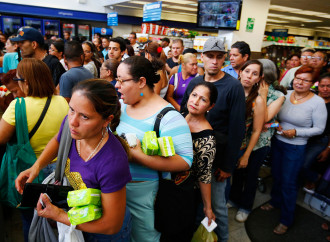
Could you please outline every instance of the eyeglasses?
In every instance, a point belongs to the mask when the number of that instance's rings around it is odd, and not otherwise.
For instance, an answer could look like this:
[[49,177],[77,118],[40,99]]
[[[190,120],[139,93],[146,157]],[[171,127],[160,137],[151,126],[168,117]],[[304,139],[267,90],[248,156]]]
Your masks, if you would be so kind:
[[22,82],[26,80],[23,78],[19,78],[15,77],[11,80],[16,81],[22,81]]
[[134,80],[136,79],[132,78],[124,80],[118,78],[114,79],[121,84],[119,85],[121,85],[125,82],[133,80]]
[[312,56],[308,56],[302,55],[301,58],[310,59],[312,58]]
[[324,59],[321,57],[314,57],[314,56],[310,58],[314,59],[319,60],[319,61]]
[[295,76],[294,81],[299,82],[301,81],[306,84],[309,83],[313,82],[310,80],[303,79],[296,77]]
[[85,54],[89,54],[93,52],[90,51],[84,51]]

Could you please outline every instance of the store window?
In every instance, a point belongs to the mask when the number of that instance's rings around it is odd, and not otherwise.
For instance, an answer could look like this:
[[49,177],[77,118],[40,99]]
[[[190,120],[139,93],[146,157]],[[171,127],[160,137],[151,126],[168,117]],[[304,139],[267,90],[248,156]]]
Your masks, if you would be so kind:
[[75,24],[63,24],[63,33],[68,31],[69,32],[71,33],[71,38],[75,36]]
[[81,39],[81,37],[85,37],[87,39],[85,40],[90,40],[90,26],[88,25],[78,25],[78,35]]
[[17,35],[18,29],[22,26],[20,18],[10,17],[3,17],[3,28],[4,33],[8,36],[15,35]]

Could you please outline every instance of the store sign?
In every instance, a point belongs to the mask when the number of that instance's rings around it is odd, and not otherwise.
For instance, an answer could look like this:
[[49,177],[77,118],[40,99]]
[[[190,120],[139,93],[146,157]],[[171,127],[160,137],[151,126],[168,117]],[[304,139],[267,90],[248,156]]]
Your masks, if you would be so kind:
[[108,13],[107,16],[107,25],[110,26],[118,26],[118,13],[116,12],[111,12],[113,13]]
[[162,20],[161,19],[162,1],[158,1],[160,2],[148,3],[150,4],[145,4],[143,8],[143,22],[154,21]]
[[246,32],[253,32],[254,25],[255,21],[255,18],[248,18],[246,28]]

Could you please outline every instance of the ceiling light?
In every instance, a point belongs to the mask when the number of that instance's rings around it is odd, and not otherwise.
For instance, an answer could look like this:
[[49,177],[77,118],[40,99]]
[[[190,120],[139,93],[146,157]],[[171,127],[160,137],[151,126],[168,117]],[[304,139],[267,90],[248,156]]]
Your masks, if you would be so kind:
[[280,23],[288,23],[288,21],[279,20],[273,19],[267,19],[267,22],[271,22]]
[[295,8],[286,7],[284,6],[274,5],[270,5],[269,9],[279,11],[286,12],[299,11],[303,11],[303,10]]

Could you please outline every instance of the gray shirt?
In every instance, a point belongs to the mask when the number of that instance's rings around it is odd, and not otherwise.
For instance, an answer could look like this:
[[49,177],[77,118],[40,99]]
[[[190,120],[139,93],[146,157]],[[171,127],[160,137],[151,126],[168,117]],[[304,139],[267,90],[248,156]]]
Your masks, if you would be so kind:
[[291,103],[290,98],[293,91],[288,91],[286,96],[286,100],[278,114],[278,118],[283,129],[284,130],[292,129],[296,129],[296,137],[292,139],[287,138],[277,134],[276,138],[286,143],[297,145],[305,145],[310,137],[322,134],[325,128],[327,119],[327,111],[325,103],[323,99],[319,96],[315,95],[311,98],[305,102],[300,104],[295,104]]
[[87,79],[91,79],[94,77],[92,73],[82,66],[78,66],[80,67],[74,67],[70,69],[60,77],[60,95],[67,98],[71,98],[72,92],[72,90],[75,84],[79,82]]

